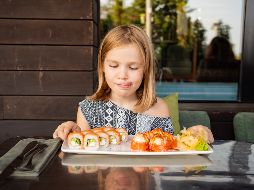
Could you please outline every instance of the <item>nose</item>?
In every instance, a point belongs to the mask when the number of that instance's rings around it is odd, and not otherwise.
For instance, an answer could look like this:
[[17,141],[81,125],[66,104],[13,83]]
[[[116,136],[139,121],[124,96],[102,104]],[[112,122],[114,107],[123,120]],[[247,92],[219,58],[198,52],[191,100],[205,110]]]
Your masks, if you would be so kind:
[[124,67],[122,67],[119,69],[118,78],[124,80],[128,79],[128,70]]

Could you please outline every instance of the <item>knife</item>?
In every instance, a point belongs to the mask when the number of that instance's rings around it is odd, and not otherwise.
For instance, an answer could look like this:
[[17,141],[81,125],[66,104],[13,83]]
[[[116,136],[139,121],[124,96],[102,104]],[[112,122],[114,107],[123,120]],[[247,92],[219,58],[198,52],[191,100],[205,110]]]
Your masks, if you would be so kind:
[[22,161],[34,151],[36,150],[38,146],[38,142],[37,141],[33,141],[29,143],[28,143],[24,149],[10,164],[4,169],[0,175],[0,181],[2,181],[11,175],[16,168],[21,165]]

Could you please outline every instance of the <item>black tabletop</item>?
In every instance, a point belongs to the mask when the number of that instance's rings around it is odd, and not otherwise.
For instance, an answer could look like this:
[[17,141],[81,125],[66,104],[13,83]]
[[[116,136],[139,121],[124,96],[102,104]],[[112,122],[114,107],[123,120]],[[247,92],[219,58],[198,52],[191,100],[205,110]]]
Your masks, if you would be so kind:
[[[11,178],[1,185],[0,189],[16,189],[20,190],[37,189],[49,190],[54,189],[59,189],[63,190],[68,189],[72,190],[85,189],[129,189],[133,190],[140,189],[217,189],[254,189],[254,145],[249,143],[230,141],[216,141],[213,146],[214,153],[207,155],[189,155],[179,156],[175,155],[165,156],[148,156],[104,155],[81,155],[64,153],[59,151],[43,172],[39,177],[27,177]],[[2,155],[20,139],[15,138],[7,141],[0,145],[0,155]]]

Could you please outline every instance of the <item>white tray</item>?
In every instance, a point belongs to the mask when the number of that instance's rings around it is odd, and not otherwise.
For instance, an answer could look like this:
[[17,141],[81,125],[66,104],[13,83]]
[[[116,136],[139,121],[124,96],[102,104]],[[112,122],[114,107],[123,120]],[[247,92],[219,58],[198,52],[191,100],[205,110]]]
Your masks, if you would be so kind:
[[129,136],[129,138],[127,142],[123,142],[119,145],[111,145],[107,147],[101,147],[97,150],[94,151],[82,149],[70,149],[68,146],[67,141],[64,141],[62,145],[61,150],[66,153],[86,154],[97,154],[118,155],[188,155],[209,154],[213,153],[213,149],[209,146],[209,149],[206,151],[177,151],[175,150],[163,152],[142,152],[132,151],[130,148],[130,140],[132,137],[133,136]]
[[187,159],[186,156],[177,155],[173,155],[169,157],[167,156],[139,156],[129,155],[125,156],[109,155],[93,155],[69,154],[65,154],[62,160],[62,164],[68,166],[86,166],[109,167],[151,167],[155,166],[168,167],[182,167],[187,166],[191,167],[200,166],[207,166],[212,163],[210,159],[206,156],[198,155],[189,155]]

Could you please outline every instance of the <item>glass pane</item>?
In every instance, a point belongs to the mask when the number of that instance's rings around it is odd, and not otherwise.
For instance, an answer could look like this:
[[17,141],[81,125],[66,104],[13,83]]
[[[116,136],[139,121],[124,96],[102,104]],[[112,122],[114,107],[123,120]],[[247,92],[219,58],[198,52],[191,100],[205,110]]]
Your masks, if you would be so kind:
[[159,63],[157,75],[157,94],[162,97],[174,92],[179,92],[181,100],[237,100],[237,96],[241,57],[242,23],[243,9],[243,1],[235,0],[190,0],[176,7],[175,16],[171,16],[171,20],[175,19],[176,30],[168,30],[171,34],[176,33],[173,35],[167,35],[168,38],[156,44],[156,51],[160,51],[159,58]]
[[[157,61],[156,86],[157,95],[162,97],[174,92],[179,92],[179,96],[180,100],[227,100],[231,101],[237,100],[237,96],[241,57],[242,30],[243,24],[243,0],[152,0],[152,6],[151,21],[152,28],[151,37],[154,44]],[[145,11],[146,0],[101,0],[101,22],[100,33],[102,38],[108,30],[115,26],[122,24],[135,24],[145,28]]]

